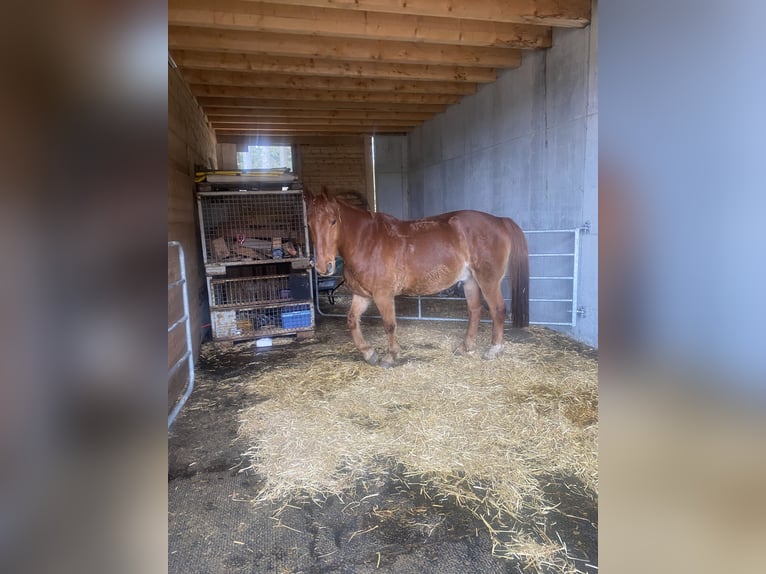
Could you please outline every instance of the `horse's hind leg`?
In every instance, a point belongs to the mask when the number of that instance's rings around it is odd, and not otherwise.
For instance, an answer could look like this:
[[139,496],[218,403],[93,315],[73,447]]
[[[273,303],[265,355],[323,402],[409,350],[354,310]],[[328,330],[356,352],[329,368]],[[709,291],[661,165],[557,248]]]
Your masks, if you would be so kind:
[[361,333],[360,322],[361,317],[368,307],[371,301],[369,298],[354,294],[348,314],[347,319],[347,323],[351,333],[355,345],[363,355],[366,362],[375,366],[378,362],[378,356],[374,349],[369,345]]
[[484,355],[484,359],[494,359],[501,353],[503,346],[503,338],[504,322],[506,314],[506,309],[499,282],[492,282],[484,287],[482,291],[485,299],[488,305],[490,314],[493,322],[493,327],[491,345]]
[[382,317],[384,329],[386,333],[388,341],[388,350],[381,362],[381,367],[388,368],[392,366],[398,357],[400,350],[396,335],[395,305],[393,296],[376,297],[375,302]]
[[463,288],[467,303],[468,308],[469,320],[468,326],[464,340],[456,351],[457,354],[470,353],[474,352],[476,347],[476,342],[482,306],[481,303],[481,295],[478,284],[472,275],[463,283]]

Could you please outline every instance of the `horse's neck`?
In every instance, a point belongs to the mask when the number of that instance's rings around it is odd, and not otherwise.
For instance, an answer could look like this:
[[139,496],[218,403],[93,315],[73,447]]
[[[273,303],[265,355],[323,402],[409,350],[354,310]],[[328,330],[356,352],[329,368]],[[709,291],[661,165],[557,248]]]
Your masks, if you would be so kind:
[[342,223],[342,232],[338,248],[340,254],[345,260],[349,259],[355,254],[360,254],[360,246],[371,233],[375,215],[360,209],[340,203],[341,208],[340,216]]

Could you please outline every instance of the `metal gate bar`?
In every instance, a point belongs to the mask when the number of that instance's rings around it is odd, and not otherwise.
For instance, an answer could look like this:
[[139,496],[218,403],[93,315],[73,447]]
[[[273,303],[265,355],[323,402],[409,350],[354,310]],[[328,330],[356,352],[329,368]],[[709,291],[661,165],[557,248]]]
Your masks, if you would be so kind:
[[[546,302],[571,303],[571,318],[569,322],[543,321],[530,320],[530,324],[550,326],[563,326],[574,327],[577,319],[577,290],[579,278],[580,240],[581,233],[589,228],[587,224],[582,227],[571,229],[539,230],[524,231],[525,234],[540,234],[571,233],[573,237],[573,247],[572,252],[530,253],[529,257],[572,257],[572,275],[530,276],[530,280],[572,280],[571,294],[570,298],[531,298],[529,302]],[[411,320],[457,321],[468,321],[467,317],[440,317],[423,315],[422,304],[423,300],[452,301],[465,301],[464,297],[432,296],[402,296],[401,299],[417,300],[418,315],[397,315],[396,319]],[[319,290],[315,288],[315,307],[317,312],[323,316],[332,317],[345,317],[345,314],[323,312],[320,307]],[[363,317],[380,318],[380,315],[366,313]],[[509,276],[505,275],[502,281],[509,282]],[[510,305],[510,298],[504,298],[505,303]],[[492,322],[488,319],[482,319],[481,322]],[[316,282],[318,275],[314,274]]]
[[[567,302],[571,303],[571,319],[569,323],[560,322],[530,321],[531,324],[554,326],[567,326],[574,327],[576,323],[577,313],[577,305],[576,307],[577,296],[580,237],[580,233],[585,227],[571,229],[549,230],[536,230],[526,231],[525,234],[560,233],[572,233],[574,238],[574,245],[572,253],[544,253],[530,254],[529,257],[573,257],[573,272],[571,276],[531,276],[530,280],[572,280],[572,293],[571,298],[567,299],[543,298],[530,299],[530,302]],[[507,275],[504,279],[508,279]]]
[[188,379],[183,393],[168,417],[168,430],[192,392],[194,385],[194,364],[191,332],[187,282],[184,251],[181,243],[177,241],[168,241],[168,247],[178,247],[180,278],[168,284],[168,291],[179,286],[182,290],[183,315],[174,322],[168,329],[168,335],[183,323],[185,325],[186,343],[186,349],[184,353],[169,370],[168,379],[169,382],[186,360],[188,364]]

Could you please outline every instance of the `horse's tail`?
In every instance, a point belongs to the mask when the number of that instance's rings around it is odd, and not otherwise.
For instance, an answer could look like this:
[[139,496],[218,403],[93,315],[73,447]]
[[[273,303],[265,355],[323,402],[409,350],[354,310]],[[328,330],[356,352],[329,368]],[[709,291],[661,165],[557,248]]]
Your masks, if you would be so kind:
[[511,246],[509,260],[509,267],[511,291],[511,312],[512,326],[518,328],[529,326],[529,292],[530,276],[528,246],[526,238],[521,228],[511,218],[503,218],[511,238]]

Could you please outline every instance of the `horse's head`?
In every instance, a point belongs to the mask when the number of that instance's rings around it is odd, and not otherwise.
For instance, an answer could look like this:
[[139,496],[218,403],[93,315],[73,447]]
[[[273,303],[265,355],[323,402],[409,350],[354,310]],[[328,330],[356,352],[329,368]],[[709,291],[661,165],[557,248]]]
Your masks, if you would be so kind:
[[323,276],[332,275],[335,271],[335,258],[337,253],[340,233],[340,220],[339,205],[335,199],[329,197],[324,186],[320,195],[313,195],[308,192],[304,192],[304,196],[307,206],[307,218],[311,236],[315,250],[315,267],[318,274]]

